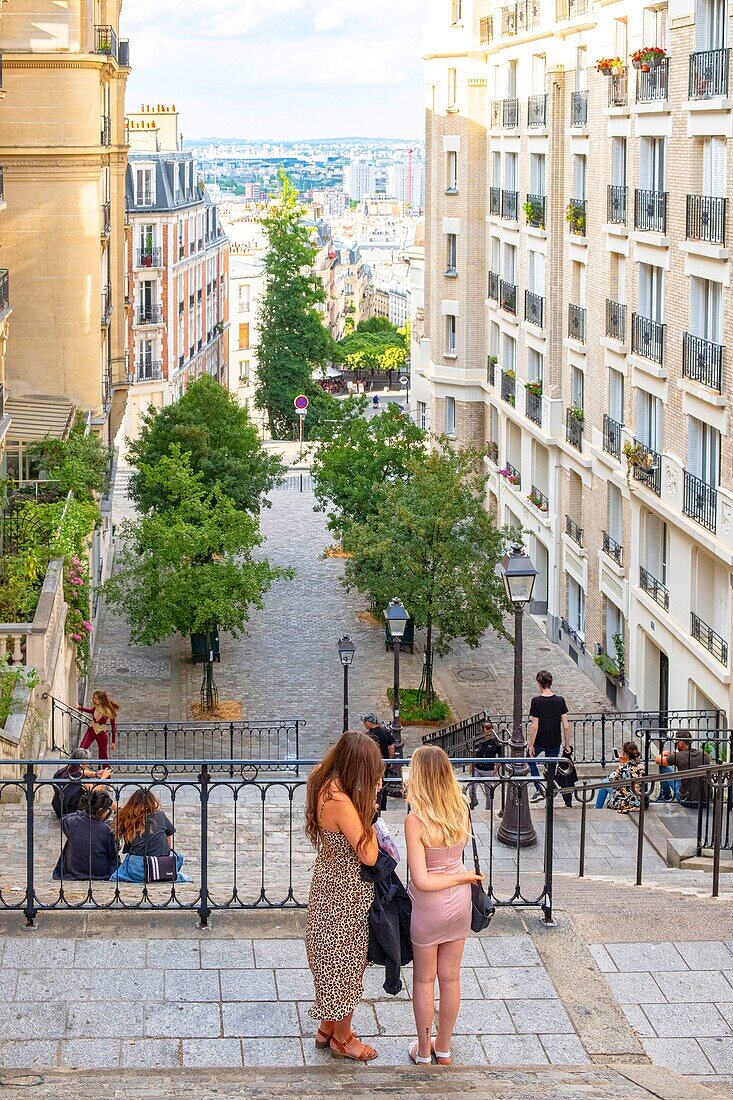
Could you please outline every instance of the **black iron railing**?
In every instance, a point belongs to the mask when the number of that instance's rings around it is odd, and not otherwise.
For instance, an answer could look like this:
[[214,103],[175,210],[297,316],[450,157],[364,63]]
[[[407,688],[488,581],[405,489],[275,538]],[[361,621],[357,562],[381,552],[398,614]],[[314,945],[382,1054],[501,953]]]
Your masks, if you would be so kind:
[[583,635],[577,630],[571,626],[566,618],[561,618],[561,629],[563,633],[567,634],[570,639],[581,652],[585,652],[585,644]]
[[492,42],[493,36],[493,20],[492,16],[485,16],[480,19],[479,31],[480,41],[480,45],[488,45]]
[[147,247],[136,251],[136,265],[138,268],[149,267],[160,267],[162,264],[162,248]]
[[497,128],[501,126],[502,112],[502,100],[492,100],[491,105],[491,124],[492,128]]
[[586,199],[571,198],[566,209],[566,220],[570,233],[575,235],[586,236]]
[[608,107],[624,107],[628,105],[628,82],[627,75],[625,72],[617,75],[612,75],[608,80],[609,87],[608,92]]
[[693,380],[701,383],[719,392],[722,390],[722,373],[725,347],[688,333],[683,333],[683,375]]
[[158,304],[147,304],[145,305],[139,305],[136,311],[136,325],[153,325],[162,323],[162,306]]
[[539,426],[542,427],[542,395],[525,389],[525,410],[527,418]]
[[0,164],[0,201],[4,201],[4,166]]
[[647,72],[640,70],[636,71],[636,102],[653,102],[667,99],[668,93],[669,58],[665,57],[654,67]]
[[498,464],[499,449],[497,441],[489,440],[487,443],[487,455],[494,464]]
[[516,375],[502,371],[501,380],[501,395],[503,399],[513,406],[515,405],[516,381]]
[[142,382],[158,380],[162,380],[162,361],[156,361],[152,362],[137,362],[135,372],[135,382]]
[[686,239],[724,245],[726,237],[726,225],[727,199],[723,197],[699,195],[687,195],[686,208]]
[[101,322],[103,327],[107,327],[110,322],[113,308],[112,304],[111,287],[108,285],[102,288],[101,295]]
[[111,145],[111,120],[109,116],[103,115],[100,119],[100,144],[103,146],[107,146]]
[[503,189],[501,197],[501,217],[506,220],[518,221],[518,192]]
[[[521,489],[521,474],[518,468],[514,467],[511,463],[507,461],[503,468],[506,472],[504,476],[518,491]],[[513,399],[509,402],[513,405]]]
[[663,363],[664,341],[664,327],[663,323],[632,313],[632,352],[659,364]]
[[95,27],[95,52],[106,55],[118,60],[118,45],[117,34],[112,26],[99,25]]
[[498,301],[499,297],[499,288],[500,278],[498,273],[490,271],[488,275],[488,295],[489,299]]
[[587,125],[588,117],[588,95],[587,91],[575,91],[571,93],[571,102],[570,117],[571,127],[582,127]]
[[587,14],[588,10],[588,0],[557,0],[556,7],[556,17],[558,21],[563,21],[583,15]]
[[622,424],[604,413],[603,422],[603,450],[619,460],[621,456],[621,438]]
[[617,542],[605,531],[602,532],[602,548],[604,552],[616,562],[618,566],[622,566],[623,556],[623,546]]
[[634,196],[634,229],[666,233],[667,207],[667,193],[652,190],[636,189]]
[[497,358],[493,354],[487,358],[487,380],[488,384],[494,386],[495,382]]
[[691,635],[702,645],[719,661],[726,666],[728,662],[728,643],[694,612],[691,612]]
[[566,441],[578,450],[582,450],[583,441],[584,419],[575,408],[568,408],[566,411]]
[[502,103],[502,125],[504,129],[513,129],[519,126],[519,102],[517,98],[505,98]]
[[544,297],[526,289],[525,291],[525,319],[541,328],[544,326]]
[[107,238],[111,232],[111,202],[106,202],[101,205],[101,236]]
[[516,316],[517,285],[501,280],[500,283],[500,305],[505,311]]
[[689,70],[688,95],[691,100],[696,100],[727,96],[728,92],[729,60],[730,52],[728,47],[691,53],[689,60]]
[[518,0],[516,7],[516,20],[517,32],[520,33],[525,30],[533,29],[539,26],[540,20],[540,4],[539,0]]
[[544,195],[536,195],[528,194],[526,198],[525,209],[526,224],[536,227],[544,229],[545,225],[545,205],[546,199]]
[[637,459],[633,464],[633,475],[635,479],[645,485],[658,496],[661,494],[661,455],[639,439],[634,438]]
[[9,308],[9,273],[7,269],[0,269],[0,311],[5,310]]
[[527,106],[527,122],[528,128],[542,128],[546,126],[547,122],[547,97],[546,93],[529,95]]
[[583,547],[583,528],[576,523],[569,515],[566,515],[565,520],[565,532],[578,546]]
[[571,303],[568,307],[568,337],[581,343],[585,342],[585,318],[586,312],[584,308]]
[[606,336],[624,343],[626,339],[626,305],[607,299],[606,302]]
[[717,488],[685,469],[684,477],[683,512],[709,531],[716,532],[717,494]]
[[499,9],[499,18],[501,30],[501,36],[506,37],[515,35],[517,31],[517,5],[512,4]]
[[607,221],[611,224],[627,225],[627,203],[628,187],[620,185],[608,185],[607,192]]
[[490,215],[495,215],[499,216],[501,213],[501,196],[502,192],[500,187],[491,186],[489,190],[489,211]]
[[121,67],[126,68],[130,68],[130,48],[129,39],[119,39],[118,60]]
[[546,513],[549,511],[549,497],[536,487],[537,486],[532,485],[529,497],[530,502],[541,512]]
[[669,592],[665,585],[658,580],[649,572],[644,567],[640,567],[640,588],[646,593],[651,596],[654,601],[665,610],[669,610]]

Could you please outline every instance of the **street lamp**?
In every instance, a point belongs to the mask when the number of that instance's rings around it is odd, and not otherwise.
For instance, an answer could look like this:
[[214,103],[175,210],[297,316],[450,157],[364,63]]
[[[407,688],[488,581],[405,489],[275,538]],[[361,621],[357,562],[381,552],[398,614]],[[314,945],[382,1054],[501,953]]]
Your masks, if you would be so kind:
[[394,661],[393,692],[393,718],[391,727],[395,744],[395,755],[400,759],[403,751],[402,734],[402,729],[400,717],[399,682],[399,669],[400,647],[401,640],[404,636],[407,624],[410,616],[399,598],[393,598],[384,613],[388,629],[393,643]]
[[[513,707],[513,719],[510,745],[512,758],[527,756],[527,743],[523,726],[522,671],[523,615],[525,606],[531,598],[537,573],[531,561],[520,544],[515,544],[495,569],[503,581],[507,598],[513,605],[515,617]],[[537,838],[531,819],[528,796],[528,783],[510,784],[502,822],[497,833],[497,840],[507,845],[524,847],[536,844]],[[514,765],[514,774],[525,777],[529,771],[528,764]]]
[[353,661],[355,650],[355,646],[348,635],[343,635],[338,642],[338,650],[340,662],[343,668],[343,733],[349,728],[349,719],[348,715],[349,709],[348,683],[349,669]]

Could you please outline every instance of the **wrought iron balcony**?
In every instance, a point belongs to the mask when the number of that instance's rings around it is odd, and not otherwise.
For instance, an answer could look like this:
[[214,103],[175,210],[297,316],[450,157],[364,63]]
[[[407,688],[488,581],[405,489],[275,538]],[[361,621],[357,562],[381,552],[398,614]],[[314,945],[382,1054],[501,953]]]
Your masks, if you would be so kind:
[[136,267],[141,268],[159,268],[162,264],[162,249],[153,247],[136,250]]
[[698,195],[687,195],[686,212],[686,239],[705,242],[721,245],[725,244],[726,228],[727,199],[723,197]]
[[583,442],[584,418],[574,406],[566,410],[566,441],[578,450],[582,450]]
[[664,325],[657,321],[632,313],[632,337],[631,342],[632,352],[661,365],[663,361],[664,343]]
[[111,202],[102,203],[101,210],[101,236],[105,238],[109,237],[111,230]]
[[578,198],[571,198],[566,209],[566,220],[571,234],[585,236],[586,234],[586,200]]
[[620,460],[621,456],[621,436],[622,424],[612,418],[608,415],[604,413],[603,422],[603,450],[607,453]]
[[502,100],[493,100],[491,104],[491,124],[492,128],[497,128],[501,126],[502,112]]
[[505,220],[509,220],[518,221],[518,193],[515,191],[503,190],[501,197],[501,217]]
[[498,301],[499,297],[499,288],[500,278],[498,274],[492,271],[490,271],[488,275],[488,298],[492,300]]
[[504,129],[513,129],[518,127],[519,123],[519,102],[517,98],[507,98],[502,101],[502,125]]
[[568,309],[568,337],[581,343],[585,343],[585,317],[586,313],[585,308],[573,304],[569,304]]
[[549,512],[549,497],[539,490],[536,486],[532,485],[529,497],[530,502],[541,512],[545,513]]
[[608,80],[608,107],[624,107],[628,105],[628,80],[626,72],[616,75],[612,75]]
[[100,144],[103,146],[107,146],[111,145],[111,120],[109,116],[103,115],[100,120]]
[[119,41],[118,60],[121,67],[126,68],[130,68],[130,56],[129,39],[120,39]]
[[499,17],[502,37],[507,37],[515,35],[517,31],[517,5],[511,5],[499,8]]
[[557,20],[562,21],[566,20],[587,14],[588,10],[588,0],[557,0],[556,9],[556,16]]
[[640,70],[636,71],[636,102],[652,102],[668,99],[668,93],[669,57],[665,57],[654,67],[647,72]]
[[112,312],[112,306],[111,287],[108,285],[102,288],[101,297],[101,319],[102,327],[107,327],[110,323]]
[[501,279],[500,284],[500,305],[505,311],[513,315],[516,315],[517,286]]
[[489,190],[489,211],[490,215],[495,215],[499,216],[501,212],[501,196],[502,192],[500,187],[491,186]]
[[547,94],[543,93],[528,96],[527,113],[527,122],[528,128],[542,128],[546,126],[547,122]]
[[497,357],[494,355],[489,355],[487,362],[487,384],[494,386],[496,381],[496,369]]
[[136,312],[136,324],[141,326],[146,325],[158,325],[162,323],[162,306],[158,304],[148,304],[144,305],[138,305]]
[[730,53],[730,48],[721,48],[691,53],[689,60],[689,70],[688,93],[689,99],[696,100],[727,96],[728,92],[729,59]]
[[716,488],[687,470],[684,470],[683,513],[711,532],[716,532],[717,492]]
[[138,361],[135,366],[135,382],[144,382],[157,380],[161,380],[163,375],[162,370],[162,361]]
[[539,426],[542,427],[542,395],[525,389],[525,410],[527,418]]
[[607,192],[607,220],[609,224],[627,225],[627,203],[628,187],[620,185],[608,185]]
[[518,0],[516,7],[516,24],[518,33],[538,27],[540,22],[540,0]]
[[643,567],[640,567],[640,588],[649,595],[660,606],[665,610],[669,610],[669,591],[665,586]]
[[691,636],[702,645],[723,665],[728,665],[728,643],[695,613],[691,611]]
[[578,525],[569,515],[566,515],[565,520],[565,532],[578,546],[583,547],[583,528]]
[[623,546],[617,542],[605,531],[603,531],[602,546],[603,551],[616,562],[618,566],[622,566],[623,554]]
[[587,125],[588,117],[588,95],[587,91],[575,91],[571,93],[571,109],[570,113],[571,117],[570,121],[571,127],[583,127]]
[[0,421],[4,416],[4,407],[5,401],[4,384],[0,383]]
[[480,19],[479,33],[480,37],[480,45],[489,45],[493,39],[493,18],[490,16],[485,16]]
[[9,308],[9,273],[7,269],[0,269],[0,311],[3,311]]
[[606,336],[624,343],[626,339],[626,305],[607,299],[606,302]]
[[519,470],[507,461],[502,471],[500,471],[505,477],[517,490],[521,490],[521,474]]
[[667,193],[640,189],[635,189],[634,216],[634,229],[666,233]]
[[116,32],[112,26],[98,25],[95,28],[95,53],[106,55],[118,60],[118,42]]
[[4,201],[4,166],[0,164],[0,201]]
[[585,652],[585,645],[583,636],[575,629],[571,627],[567,619],[561,617],[561,630],[566,633],[575,645],[583,652]]
[[527,225],[543,229],[545,228],[545,204],[546,200],[544,195],[536,195],[528,194],[526,198],[525,209],[525,216]]
[[541,328],[544,327],[544,306],[545,298],[529,290],[525,290],[525,320]]
[[661,495],[661,455],[652,449],[640,440],[634,438],[635,449],[637,450],[638,459],[633,465],[633,475],[635,480],[639,481],[657,495]]
[[498,442],[490,439],[487,443],[487,455],[494,464],[498,464],[498,455],[499,453]]
[[501,398],[514,407],[515,405],[516,378],[515,375],[502,371],[501,380]]
[[710,342],[700,337],[684,332],[683,337],[683,376],[703,384],[718,392],[722,391],[722,373],[725,348],[718,344]]

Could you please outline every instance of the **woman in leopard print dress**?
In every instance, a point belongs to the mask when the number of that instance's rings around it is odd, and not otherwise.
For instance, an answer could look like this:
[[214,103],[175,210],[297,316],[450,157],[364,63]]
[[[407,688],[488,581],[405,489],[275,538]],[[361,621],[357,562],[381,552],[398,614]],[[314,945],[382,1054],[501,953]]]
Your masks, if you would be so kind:
[[368,916],[373,898],[374,886],[361,880],[361,864],[373,866],[379,853],[373,821],[385,766],[375,742],[365,733],[351,731],[344,733],[307,780],[306,831],[317,850],[307,915],[306,947],[316,995],[309,1015],[319,1023],[315,1046],[325,1049],[329,1046],[333,1056],[368,1061],[377,1056],[377,1050],[362,1043],[352,1032],[352,1016],[363,995],[363,976],[367,964]]

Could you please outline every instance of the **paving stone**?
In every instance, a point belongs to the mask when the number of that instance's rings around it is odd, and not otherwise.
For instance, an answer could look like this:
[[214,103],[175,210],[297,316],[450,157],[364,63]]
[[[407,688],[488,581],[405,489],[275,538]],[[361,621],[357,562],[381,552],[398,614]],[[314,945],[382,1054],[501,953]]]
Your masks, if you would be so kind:
[[221,1033],[220,1005],[205,1003],[184,1002],[186,1003],[146,1004],[145,1011],[144,1036],[152,1038],[181,1038],[218,1037]]
[[[733,1038],[704,1037],[699,1040],[700,1046],[717,1074],[728,1074],[733,1073]],[[705,1070],[689,1072],[706,1072]]]
[[84,995],[88,1000],[108,1002],[112,1003],[130,1001],[137,1003],[143,1001],[161,1001],[165,1000],[164,989],[164,971],[158,970],[106,971],[102,969],[88,975],[89,983]]
[[60,1049],[60,1065],[65,1068],[72,1069],[91,1069],[116,1067],[120,1065],[121,1054],[119,1041],[107,1039],[76,1039],[62,1042]]
[[543,1036],[551,1034],[573,1033],[573,1027],[565,1009],[558,1000],[506,1000],[506,1006],[516,1027],[516,1031],[521,1034],[535,1033]]
[[[461,970],[461,1000],[470,1000],[483,999],[484,995],[474,969],[464,965]],[[411,999],[413,983],[413,972],[412,967],[406,967],[403,973],[404,990],[397,996],[401,999]],[[378,999],[394,1000],[385,993],[379,985],[380,995]],[[437,999],[439,988],[436,979],[435,994]],[[370,995],[366,992],[367,987],[365,981],[365,995]],[[365,980],[369,973],[368,969]]]
[[66,1006],[61,1004],[37,1002],[12,1002],[4,1006],[0,1023],[3,1038],[7,1040],[28,1040],[31,1036],[35,1039],[60,1039],[65,1037],[66,1029]]
[[733,1026],[733,1004],[721,998],[716,1000],[718,1010],[732,1028]]
[[59,1043],[54,1040],[21,1040],[10,1042],[0,1042],[0,1067],[26,1069],[47,1068],[56,1066]]
[[300,1037],[300,1026],[296,1006],[291,1003],[274,1002],[254,1003],[227,1003],[222,1006],[224,1036],[242,1038],[259,1038],[266,1036]]
[[617,969],[615,964],[604,945],[589,945],[588,949],[594,960],[599,970],[603,973],[614,973]]
[[656,1033],[645,1014],[641,1006],[635,1005],[622,1004],[621,1007],[623,1013],[631,1026],[639,1037],[656,1037]]
[[179,1002],[187,1001],[200,1002],[218,1002],[220,998],[219,971],[193,970],[167,970],[165,974],[165,1000]]
[[145,940],[106,941],[86,938],[76,944],[74,963],[76,968],[95,970],[104,968],[135,970],[146,965],[147,945]]
[[21,972],[10,968],[3,967],[1,972],[2,978],[0,985],[0,1002],[5,1001],[10,1001],[15,999],[18,982],[18,977],[19,973],[23,973],[26,979],[24,986],[18,997],[19,1000],[32,999],[45,999],[42,993],[38,996],[31,996],[28,986],[27,976],[33,973],[27,971]]
[[245,1066],[283,1066],[304,1065],[305,1061],[301,1041],[295,1038],[247,1038],[242,1042],[243,1060]]
[[551,1064],[560,1065],[579,1065],[587,1063],[589,1059],[581,1042],[575,1035],[547,1035],[540,1038]]
[[[494,936],[490,935],[484,936],[469,940],[466,944],[474,943],[480,946],[490,966],[500,967],[517,967],[540,966],[542,961],[530,936]],[[465,959],[469,965],[482,966],[482,962]]]
[[22,969],[58,969],[74,967],[75,940],[46,937],[32,940],[29,933],[21,936],[7,938],[3,955],[3,967]]
[[[223,1001],[273,1001],[278,999],[278,994],[275,982],[275,972],[267,969],[220,970],[220,977]],[[297,971],[282,971],[287,974],[299,973]]]
[[537,1036],[533,1035],[502,1035],[500,1036],[481,1036],[481,1042],[490,1064],[502,1066],[507,1065],[539,1065],[548,1063],[547,1055]]
[[310,970],[306,968],[291,968],[289,969],[278,969],[274,971],[278,999],[285,1001],[304,1001],[314,999],[314,988],[312,975]]
[[474,1001],[466,1001],[461,1004],[455,1030],[455,1034],[482,1035],[491,1035],[514,1034],[516,1030],[508,1011],[505,1003],[501,1001],[482,1002]]
[[138,1039],[121,1042],[121,1063],[124,1068],[161,1068],[178,1067],[180,1063],[180,1042],[174,1039]]
[[[621,1004],[632,1004],[665,1003],[665,996],[652,975],[647,973],[624,974],[612,973],[607,973],[605,979],[616,999]],[[666,978],[679,978],[683,981],[687,979],[688,973],[658,976]]]
[[201,945],[201,964],[203,968],[226,969],[254,968],[255,963],[253,946],[251,940],[202,940]]
[[[702,1049],[702,1043],[713,1043],[717,1040],[707,1039],[699,1043],[693,1038],[680,1039],[658,1038],[644,1038],[643,1043],[645,1049],[655,1065],[663,1066],[680,1074],[693,1075],[710,1073],[711,1058],[710,1062]],[[733,1068],[732,1059],[728,1068]]]
[[491,968],[474,968],[484,997],[492,1000],[507,998],[534,998],[543,999],[556,997],[557,993],[544,969],[533,967],[512,967],[506,968],[495,967]]
[[233,1039],[183,1039],[182,1044],[182,1062],[184,1066],[200,1068],[238,1066],[242,1065],[242,1049],[240,1040]]
[[255,959],[255,965],[259,967],[280,969],[291,968],[307,968],[307,960],[304,940],[275,940],[253,940]]
[[727,943],[715,941],[685,941],[676,943],[677,949],[692,970],[721,970],[733,968],[733,953]]
[[[364,995],[367,1000],[384,1000],[391,1001],[395,999],[404,1000],[409,1000],[412,976],[412,966],[404,968],[401,974],[403,985],[401,992],[393,997],[384,990],[385,971],[383,967],[375,966],[368,966],[364,975]],[[478,989],[478,984],[475,979],[471,980],[472,971],[464,969],[462,976],[467,974],[466,989]],[[473,996],[473,992],[464,992],[463,996]],[[312,996],[312,987],[308,996]],[[480,996],[480,991],[476,994]]]
[[673,1005],[647,1005],[643,1010],[660,1038],[683,1038],[691,1036],[704,1037],[730,1035],[730,1028],[713,1004],[677,1004]]
[[[722,973],[711,970],[679,972],[654,975],[657,984],[668,1002],[688,1003],[701,1002],[733,1002],[733,988]],[[733,1005],[729,1006],[733,1012]]]
[[205,949],[214,947],[216,942],[192,940],[150,939],[147,943],[147,967],[158,969],[198,969],[202,964],[202,958]]
[[93,1039],[98,1037],[125,1038],[142,1034],[142,1006],[127,1003],[121,1011],[110,1011],[108,1006],[100,1002],[78,1004],[71,1003],[68,1007],[68,1018],[65,1038],[88,1038]]
[[659,972],[683,970],[687,970],[687,965],[672,943],[610,944],[605,945],[619,972]]
[[[378,1029],[374,1006],[363,1001],[356,1008],[353,1017],[353,1027],[356,1033],[360,1035],[377,1033]],[[312,1020],[308,1013],[313,1001],[298,1002],[297,1010],[301,1035],[304,1039],[304,1043],[308,1046],[309,1042],[315,1038],[319,1022]],[[414,1017],[409,1030],[414,1030]],[[409,1005],[410,1011],[411,1015],[411,1005]]]

